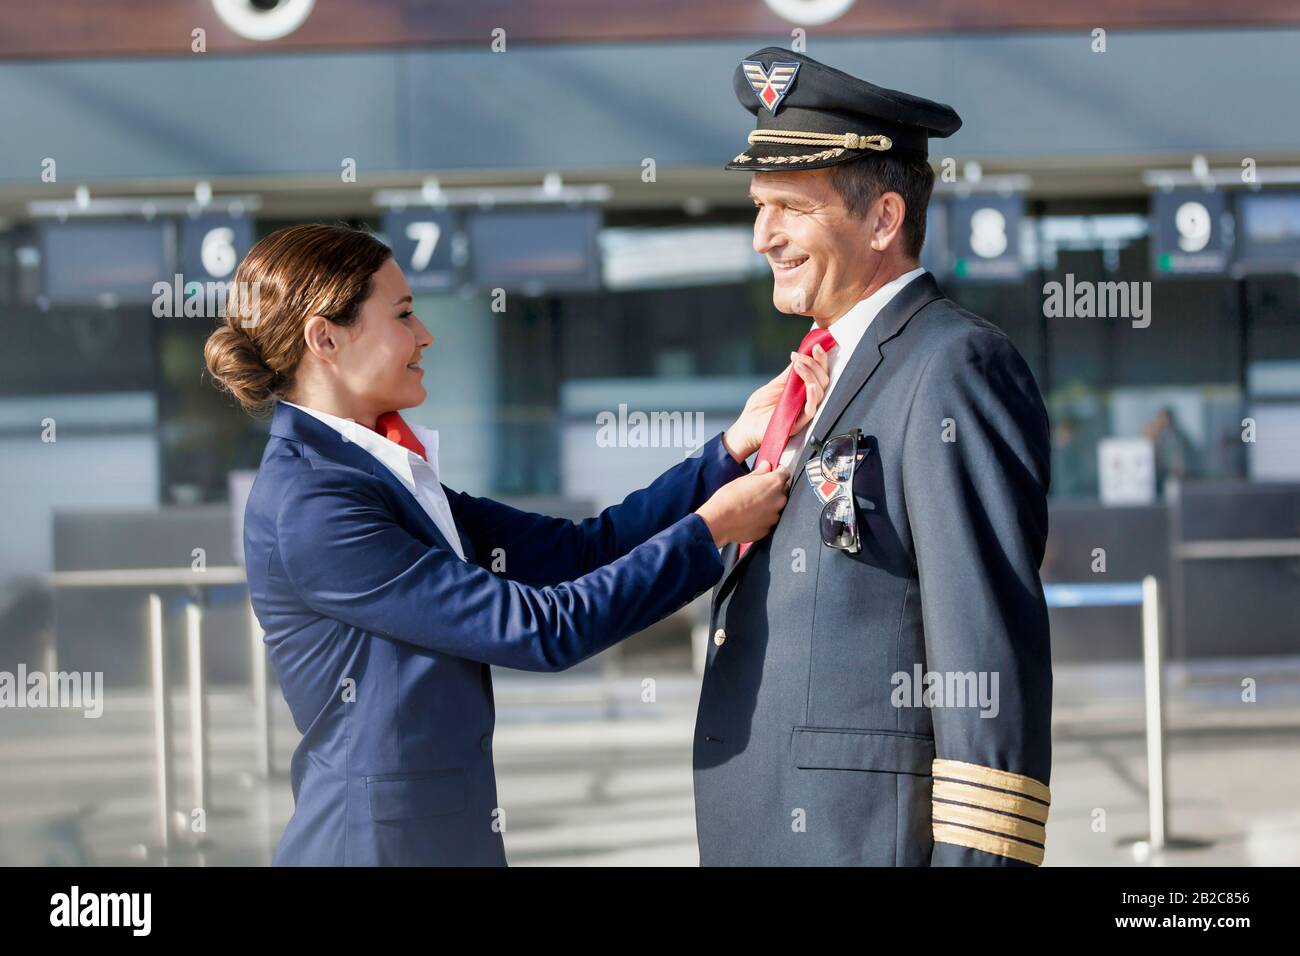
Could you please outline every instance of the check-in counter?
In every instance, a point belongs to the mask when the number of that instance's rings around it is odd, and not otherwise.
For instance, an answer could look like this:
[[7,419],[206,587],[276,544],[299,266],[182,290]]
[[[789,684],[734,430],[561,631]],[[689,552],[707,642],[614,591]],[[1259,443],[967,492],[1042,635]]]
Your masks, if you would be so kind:
[[[1044,583],[1135,581],[1150,573],[1163,585],[1167,610],[1167,655],[1169,659],[1246,655],[1284,655],[1300,653],[1300,483],[1215,482],[1187,484],[1180,489],[1174,501],[1151,506],[1107,507],[1097,503],[1062,503],[1051,506],[1049,541],[1042,569]],[[1051,612],[1053,651],[1056,660],[1085,661],[1139,658],[1140,650],[1137,611],[1132,607],[1058,608]],[[1104,552],[1105,573],[1093,570],[1100,551]]]

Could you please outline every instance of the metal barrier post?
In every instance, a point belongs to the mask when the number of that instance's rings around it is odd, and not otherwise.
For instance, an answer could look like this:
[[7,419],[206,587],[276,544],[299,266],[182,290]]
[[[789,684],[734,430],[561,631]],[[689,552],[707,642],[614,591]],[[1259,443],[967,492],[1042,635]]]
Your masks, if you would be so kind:
[[264,642],[264,633],[255,614],[250,600],[247,604],[247,615],[250,643],[250,678],[254,710],[256,759],[259,775],[269,779],[273,772],[273,753],[266,650]]
[[1181,483],[1175,478],[1167,483],[1165,499],[1167,504],[1167,531],[1169,555],[1168,577],[1165,591],[1167,606],[1166,622],[1167,626],[1166,646],[1172,648],[1178,659],[1186,659],[1186,626],[1184,612],[1184,583],[1185,571],[1181,558],[1184,536],[1182,492]]
[[166,682],[166,654],[162,599],[158,593],[151,593],[148,598],[149,644],[152,699],[154,715],[155,773],[156,794],[158,802],[158,836],[161,848],[165,852],[169,849],[173,807],[172,756],[170,708]]
[[191,750],[193,781],[193,809],[202,809],[205,815],[209,814],[211,809],[208,805],[209,773],[208,711],[205,674],[202,657],[202,637],[203,609],[198,597],[191,597],[185,607],[187,648]]
[[1148,575],[1139,582],[1056,584],[1043,585],[1048,606],[1052,608],[1107,607],[1121,606],[1140,607],[1143,654],[1144,702],[1148,792],[1148,833],[1144,836],[1121,837],[1118,844],[1132,846],[1135,858],[1142,861],[1167,850],[1199,849],[1212,845],[1202,840],[1169,835],[1163,698],[1164,686],[1164,619],[1161,590],[1155,577]]
[[1141,605],[1148,789],[1149,849],[1152,853],[1162,852],[1166,846],[1166,822],[1167,808],[1166,785],[1166,766],[1164,754],[1163,673],[1163,650],[1161,638],[1159,588],[1155,577],[1147,575],[1142,581],[1142,601]]
[[[173,849],[172,837],[179,834],[184,817],[176,809],[173,735],[164,611],[161,588],[185,588],[190,595],[185,611],[194,807],[202,809],[210,817],[210,774],[209,719],[206,678],[202,655],[204,606],[208,587],[247,584],[243,569],[236,566],[222,566],[203,569],[168,567],[55,571],[48,576],[52,588],[94,588],[147,590],[147,651],[149,659],[154,732],[154,788],[157,801],[157,834],[159,847],[164,857]],[[54,634],[44,649],[46,661],[58,660]],[[265,700],[265,658],[260,662],[261,686]],[[259,732],[269,741],[269,722],[259,722]],[[146,846],[139,848],[147,856],[151,848]]]
[[39,639],[38,659],[40,668],[46,673],[53,673],[58,671],[57,630],[53,625],[42,630]]

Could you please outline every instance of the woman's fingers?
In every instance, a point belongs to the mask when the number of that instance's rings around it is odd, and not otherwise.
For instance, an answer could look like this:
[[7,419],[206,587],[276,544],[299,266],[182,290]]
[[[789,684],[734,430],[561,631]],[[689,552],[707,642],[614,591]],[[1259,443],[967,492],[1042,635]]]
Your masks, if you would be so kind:
[[811,417],[820,405],[825,393],[825,389],[817,382],[812,382],[807,385],[807,394],[805,404],[805,414]]
[[824,388],[829,389],[829,357],[826,351],[819,345],[814,347],[813,353],[814,367]]
[[796,354],[793,364],[794,372],[808,385],[816,382],[824,391],[829,388],[829,374],[825,366],[812,358]]
[[814,346],[813,356],[805,356],[798,353],[791,353],[791,367],[804,383],[806,388],[805,406],[796,427],[801,427],[813,418],[829,390],[830,385],[827,353],[819,346]]

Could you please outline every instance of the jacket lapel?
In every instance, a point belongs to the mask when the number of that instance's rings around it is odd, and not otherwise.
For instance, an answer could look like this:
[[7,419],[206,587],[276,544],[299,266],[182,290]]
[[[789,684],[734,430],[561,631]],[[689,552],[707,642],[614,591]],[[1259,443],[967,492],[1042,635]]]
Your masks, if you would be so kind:
[[[345,441],[339,433],[318,419],[282,402],[276,402],[270,431],[273,436],[305,445],[319,456],[377,477],[392,490],[402,510],[401,517],[405,525],[415,524],[426,532],[426,536],[448,551],[454,551],[425,510],[395,475],[371,454],[353,442]],[[465,552],[467,557],[471,553],[467,548]]]
[[462,548],[462,551],[469,564],[477,564],[477,553],[467,533],[461,528],[458,523],[455,525]]
[[[830,434],[849,405],[869,380],[884,359],[884,345],[898,335],[912,317],[923,307],[944,296],[932,274],[927,271],[903,287],[873,320],[838,379],[804,450],[805,459],[792,462],[792,493],[811,451]],[[724,573],[714,592],[713,605],[715,611],[738,577],[739,571],[753,560],[754,553],[760,549],[760,542],[755,542],[738,561],[735,557],[736,546],[729,546],[723,551]]]
[[927,271],[901,289],[873,321],[842,373],[820,416],[809,444],[820,442],[832,433],[839,419],[884,359],[884,346],[901,332],[907,323],[922,307],[944,296],[932,274]]

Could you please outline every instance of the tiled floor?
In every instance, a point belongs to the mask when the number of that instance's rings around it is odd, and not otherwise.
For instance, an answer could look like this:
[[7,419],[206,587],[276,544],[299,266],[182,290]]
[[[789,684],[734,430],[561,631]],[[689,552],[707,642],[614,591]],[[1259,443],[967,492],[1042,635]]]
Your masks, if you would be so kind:
[[[643,703],[641,678],[602,684],[594,677],[503,676],[497,681],[498,723],[495,748],[509,859],[513,865],[696,865],[690,748],[698,678],[679,674],[658,678],[656,703]],[[110,695],[99,720],[64,711],[0,710],[0,863],[266,865],[292,804],[287,777],[255,778],[251,707],[246,692],[221,688],[210,698],[212,795],[205,845],[193,850],[178,838],[167,858],[157,852],[150,707],[144,693]],[[1170,835],[1204,841],[1204,847],[1167,853],[1150,864],[1300,864],[1300,660],[1223,662],[1169,674],[1167,716]],[[1144,834],[1147,818],[1140,671],[1131,666],[1057,668],[1052,796],[1047,865],[1133,865],[1138,862],[1120,839]],[[189,802],[184,699],[176,699],[177,803]],[[277,766],[283,770],[296,738],[279,697],[275,713]],[[1241,678],[1258,680],[1258,703],[1241,701]]]

